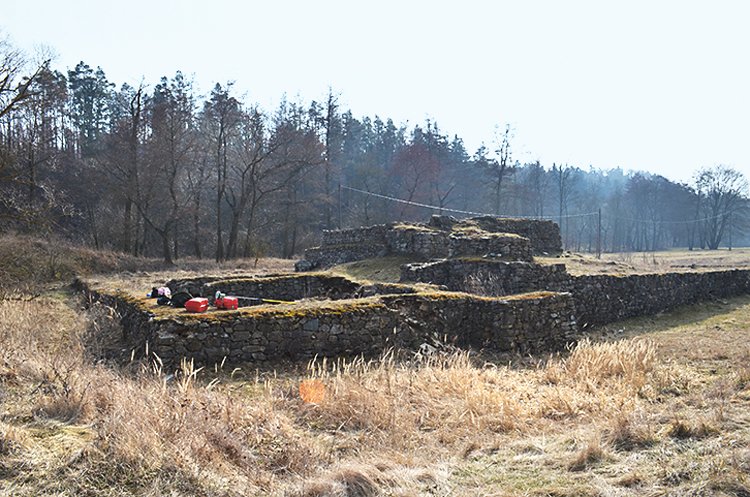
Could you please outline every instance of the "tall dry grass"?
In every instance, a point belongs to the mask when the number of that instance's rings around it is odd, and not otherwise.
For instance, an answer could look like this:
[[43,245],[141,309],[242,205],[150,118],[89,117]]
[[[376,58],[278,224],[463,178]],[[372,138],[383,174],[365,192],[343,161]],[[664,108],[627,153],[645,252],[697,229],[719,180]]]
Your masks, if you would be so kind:
[[577,418],[586,414],[607,412],[618,413],[633,405],[656,365],[655,344],[646,340],[596,344],[586,341],[580,342],[567,357],[552,359],[535,369],[515,369],[507,366],[477,365],[468,352],[456,352],[446,356],[438,355],[418,364],[395,361],[392,352],[375,361],[356,360],[351,362],[328,364],[324,361],[311,364],[310,376],[324,381],[328,389],[326,398],[322,403],[304,413],[306,418],[330,429],[343,430],[374,430],[386,433],[397,443],[422,444],[422,433],[429,432],[446,443],[464,440],[470,435],[485,432],[525,431],[541,419]]
[[8,413],[0,427],[0,446],[21,495],[198,495],[374,495],[385,492],[405,495],[438,486],[446,476],[443,466],[466,451],[466,443],[505,434],[550,430],[560,421],[578,421],[595,415],[613,419],[634,409],[646,388],[659,378],[653,344],[647,341],[625,341],[612,344],[581,343],[566,356],[555,357],[530,370],[479,362],[467,352],[440,353],[418,360],[400,360],[391,352],[379,359],[312,363],[306,378],[321,381],[326,393],[320,404],[305,403],[298,394],[299,377],[272,377],[241,381],[184,363],[177,372],[162,371],[157,362],[121,368],[98,360],[96,341],[109,334],[100,324],[113,321],[103,310],[95,327],[74,301],[40,297],[29,301],[0,301],[0,381]]
[[[316,461],[315,448],[307,442],[292,418],[279,407],[280,397],[261,384],[256,396],[235,395],[216,386],[196,383],[199,372],[186,362],[175,374],[167,374],[155,366],[132,367],[125,371],[92,361],[82,340],[87,336],[86,322],[59,300],[41,298],[26,302],[0,301],[0,317],[4,330],[0,338],[0,377],[2,388],[14,392],[5,394],[10,419],[18,420],[31,415],[36,420],[47,420],[48,429],[57,430],[56,426],[83,426],[93,432],[90,441],[78,454],[68,454],[70,479],[65,479],[65,489],[71,494],[104,495],[119,489],[125,493],[142,493],[154,479],[163,479],[173,485],[193,488],[198,481],[197,494],[224,495],[244,495],[268,491],[279,474],[306,474],[309,465]],[[40,451],[38,442],[18,443],[23,438],[9,428],[4,430],[1,445],[6,453],[13,453],[17,466],[32,466],[28,473],[38,472],[42,480],[56,457],[33,459]]]

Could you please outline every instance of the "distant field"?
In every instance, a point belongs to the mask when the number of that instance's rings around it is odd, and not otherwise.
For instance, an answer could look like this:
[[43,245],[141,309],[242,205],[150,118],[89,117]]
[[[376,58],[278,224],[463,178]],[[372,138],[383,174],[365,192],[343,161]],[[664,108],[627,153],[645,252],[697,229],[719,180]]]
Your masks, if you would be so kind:
[[[738,248],[740,249],[711,251],[705,250],[676,250],[655,252],[609,253],[602,254],[601,259],[597,259],[595,255],[566,252],[558,257],[535,257],[535,261],[541,264],[565,264],[568,271],[572,274],[636,274],[662,272],[683,272],[715,270],[737,268],[750,268],[750,248]],[[353,262],[333,267],[331,271],[361,280],[392,282],[397,282],[400,276],[400,266],[413,261],[405,255]]]
[[675,250],[652,252],[606,253],[599,260],[592,254],[565,253],[560,257],[538,257],[534,259],[543,264],[564,263],[571,274],[634,274],[639,273],[697,271],[738,268],[750,268],[750,248],[742,248],[715,250]]

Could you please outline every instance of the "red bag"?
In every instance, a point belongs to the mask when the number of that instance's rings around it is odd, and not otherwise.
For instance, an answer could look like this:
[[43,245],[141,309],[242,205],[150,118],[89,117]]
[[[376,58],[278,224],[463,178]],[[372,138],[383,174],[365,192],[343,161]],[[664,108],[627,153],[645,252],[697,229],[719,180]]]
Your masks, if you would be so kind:
[[215,300],[215,305],[218,309],[222,309],[229,310],[238,309],[238,301],[237,297],[225,296],[226,297],[219,298]]
[[208,299],[204,298],[192,298],[186,302],[185,307],[188,312],[198,313],[205,312],[208,307]]

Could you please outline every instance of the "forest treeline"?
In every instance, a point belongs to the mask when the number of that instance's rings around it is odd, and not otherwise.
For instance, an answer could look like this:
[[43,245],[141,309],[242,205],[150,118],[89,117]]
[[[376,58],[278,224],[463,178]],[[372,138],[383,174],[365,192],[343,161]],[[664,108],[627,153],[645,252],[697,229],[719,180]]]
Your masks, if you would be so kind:
[[397,221],[422,221],[436,212],[465,218],[468,212],[553,219],[560,223],[565,246],[572,250],[641,251],[680,247],[712,248],[746,242],[747,183],[741,172],[716,164],[697,171],[692,184],[680,184],[655,174],[561,164],[520,163],[514,159],[512,129],[500,128],[491,144],[469,152],[459,136],[447,136],[434,121],[407,127],[382,117],[361,117],[342,107],[335,91],[312,102],[283,100],[276,109],[264,109],[240,97],[231,84],[216,84],[208,95],[197,95],[190,80],[179,72],[154,84],[113,85],[102,70],[82,63],[62,73],[49,63],[29,64],[23,54],[4,41],[0,46],[0,231],[39,234],[55,233],[100,248],[110,248],[137,255],[160,256],[169,262],[184,256],[210,257],[218,260],[265,255],[290,257],[317,242],[321,230]]

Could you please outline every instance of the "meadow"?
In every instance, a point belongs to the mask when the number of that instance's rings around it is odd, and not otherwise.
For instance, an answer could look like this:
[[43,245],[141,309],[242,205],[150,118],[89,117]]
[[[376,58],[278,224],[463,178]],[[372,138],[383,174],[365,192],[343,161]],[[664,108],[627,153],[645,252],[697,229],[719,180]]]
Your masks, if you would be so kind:
[[[186,362],[176,372],[163,369],[158,361],[121,363],[108,360],[104,351],[118,347],[119,325],[111,309],[97,305],[89,307],[66,286],[68,273],[92,266],[87,260],[68,271],[69,254],[63,251],[56,259],[60,276],[45,271],[39,277],[4,291],[0,307],[0,496],[136,495],[204,496],[507,496],[750,495],[750,348],[747,341],[750,296],[701,304],[660,315],[623,322],[591,331],[566,353],[536,357],[491,354],[441,347],[428,354],[393,350],[374,360],[324,361],[265,370],[217,366],[200,369]],[[238,268],[200,266],[168,269],[130,261],[124,270],[113,254],[90,271],[109,270],[126,285],[161,279],[178,271],[234,271]],[[244,272],[278,270],[284,262],[262,260],[241,268]],[[644,265],[669,258],[655,253]]]

